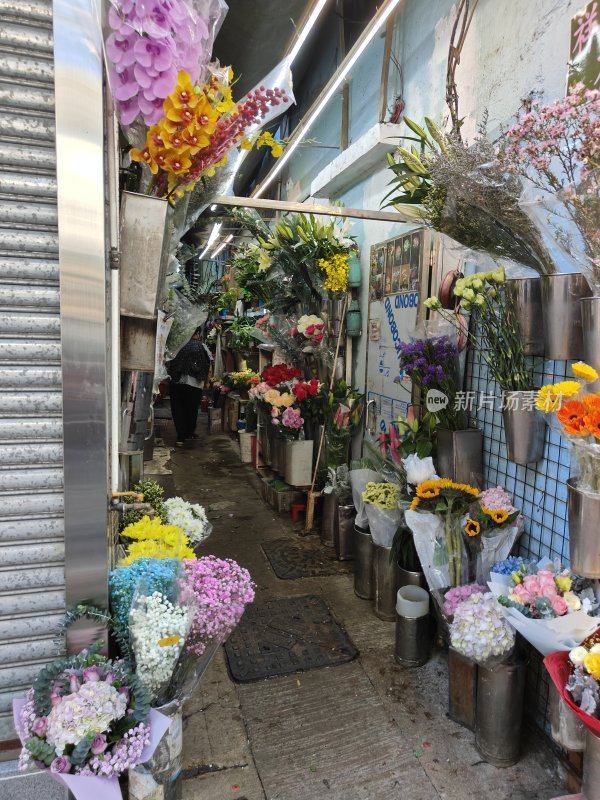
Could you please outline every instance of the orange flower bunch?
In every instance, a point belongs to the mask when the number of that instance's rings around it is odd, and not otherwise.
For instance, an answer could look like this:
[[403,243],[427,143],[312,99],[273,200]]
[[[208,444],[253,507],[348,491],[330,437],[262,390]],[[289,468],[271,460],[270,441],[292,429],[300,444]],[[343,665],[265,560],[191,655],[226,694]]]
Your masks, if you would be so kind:
[[579,400],[571,400],[564,404],[557,414],[557,419],[563,424],[563,432],[568,435],[576,437],[587,437],[591,436],[600,441],[600,394],[586,394]]

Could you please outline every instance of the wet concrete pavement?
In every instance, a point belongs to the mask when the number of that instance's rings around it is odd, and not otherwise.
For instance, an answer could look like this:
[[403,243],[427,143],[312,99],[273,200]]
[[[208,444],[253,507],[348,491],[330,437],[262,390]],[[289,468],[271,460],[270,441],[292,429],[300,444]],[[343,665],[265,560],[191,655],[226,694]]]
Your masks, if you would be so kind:
[[299,536],[299,527],[264,504],[258,493],[258,479],[251,469],[240,463],[237,445],[233,437],[202,435],[200,442],[173,452],[168,466],[173,473],[159,478],[168,491],[205,505],[215,531],[199,552],[233,558],[249,570],[257,587],[257,600],[311,594],[321,596],[360,653],[352,663],[237,685],[230,679],[223,650],[213,660],[198,693],[184,708],[184,800],[403,800],[548,800],[562,794],[556,759],[533,730],[524,729],[524,758],[512,768],[499,769],[486,763],[474,747],[474,734],[447,718],[447,656],[437,650],[426,666],[416,669],[402,668],[393,661],[394,625],[376,619],[369,603],[354,596],[352,573],[284,581],[276,577],[260,546],[267,539]]

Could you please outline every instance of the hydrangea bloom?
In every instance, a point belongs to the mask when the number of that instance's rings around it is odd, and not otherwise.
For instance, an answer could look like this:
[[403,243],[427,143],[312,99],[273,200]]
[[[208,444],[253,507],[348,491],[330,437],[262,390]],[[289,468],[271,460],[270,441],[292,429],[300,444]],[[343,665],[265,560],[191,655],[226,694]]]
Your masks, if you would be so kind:
[[493,656],[500,656],[508,652],[513,647],[515,640],[515,632],[505,619],[492,593],[475,593],[458,605],[454,613],[454,619],[450,627],[451,644],[459,652],[479,663],[483,663]]
[[453,616],[459,604],[470,597],[473,593],[487,593],[487,587],[476,584],[470,584],[451,588],[445,595],[443,609],[446,616]]
[[48,716],[46,738],[55,748],[57,755],[62,755],[67,744],[77,744],[87,735],[100,733],[108,728],[111,722],[124,716],[127,709],[127,697],[119,693],[115,687],[104,681],[86,682],[75,692],[65,696],[52,708]]
[[212,531],[212,526],[209,522],[204,508],[198,504],[192,504],[179,497],[175,497],[165,501],[168,523],[183,529],[188,538],[192,544],[199,544],[207,538]]
[[185,561],[185,567],[196,602],[196,610],[185,649],[199,656],[203,654],[208,643],[215,640],[223,643],[240,621],[247,603],[253,602],[254,596],[254,588],[248,571],[231,559],[222,560],[212,556],[206,556],[193,561]]

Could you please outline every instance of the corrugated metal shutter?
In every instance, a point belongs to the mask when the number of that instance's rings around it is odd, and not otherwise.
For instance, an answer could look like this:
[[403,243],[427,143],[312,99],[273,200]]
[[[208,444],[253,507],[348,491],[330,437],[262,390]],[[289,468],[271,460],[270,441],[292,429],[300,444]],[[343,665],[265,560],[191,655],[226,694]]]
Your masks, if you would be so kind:
[[0,740],[14,737],[10,713],[12,697],[22,695],[41,665],[56,653],[54,637],[65,606],[64,581],[63,470],[59,273],[58,264],[54,100],[54,74],[51,0],[0,0]]

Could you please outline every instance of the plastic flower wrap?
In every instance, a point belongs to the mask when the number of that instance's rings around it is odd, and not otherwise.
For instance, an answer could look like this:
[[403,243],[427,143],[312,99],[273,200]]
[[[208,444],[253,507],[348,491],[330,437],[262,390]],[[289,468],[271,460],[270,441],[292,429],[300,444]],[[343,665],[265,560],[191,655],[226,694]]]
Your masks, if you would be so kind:
[[207,517],[205,509],[201,505],[189,503],[180,497],[177,497],[166,500],[164,505],[166,510],[168,525],[173,525],[182,529],[188,538],[191,544],[196,545],[201,543],[209,537],[213,528]]
[[464,525],[463,519],[467,511],[479,493],[478,489],[469,485],[457,483],[447,479],[431,479],[417,485],[410,509],[405,512],[405,519],[414,536],[415,546],[430,589],[442,589],[448,586],[459,586],[468,580],[468,566],[463,535]]
[[32,760],[50,769],[50,774],[66,786],[81,800],[93,792],[108,799],[121,797],[117,781],[120,774],[149,758],[170,723],[164,716],[150,709],[150,698],[144,685],[126,662],[121,660],[112,661],[99,654],[104,642],[100,641],[76,656],[53,661],[41,670],[25,700],[15,700],[13,706],[16,729],[23,745],[19,767],[24,770]]
[[133,540],[131,544],[127,544],[126,557],[119,562],[123,567],[131,564],[139,558],[170,559],[195,558],[195,552],[189,547],[190,541],[182,529],[172,525],[165,525],[157,518],[151,519],[146,516],[140,521],[125,528],[121,533],[121,537],[126,540]]
[[459,652],[478,663],[483,664],[493,657],[504,656],[512,650],[515,642],[515,634],[513,629],[504,617],[494,596],[490,593],[474,593],[456,607],[450,629],[451,645]]
[[469,538],[469,544],[476,556],[476,564],[475,577],[478,582],[485,584],[490,578],[490,574],[493,564],[507,558],[519,534],[523,519],[518,510],[512,505],[511,498],[500,486],[483,491],[478,495],[477,502],[469,510],[469,517],[463,529]]
[[399,487],[395,484],[387,482],[377,483],[368,483],[362,494],[362,498],[369,524],[371,535],[375,544],[384,547],[391,547],[393,540],[402,518],[402,512],[399,507]]
[[246,605],[254,600],[254,587],[249,572],[231,559],[219,559],[214,556],[206,556],[194,561],[185,561],[185,570],[190,588],[194,596],[195,612],[186,645],[186,651],[201,656],[209,644],[214,641],[221,643],[225,641],[240,621]]
[[600,492],[600,393],[585,391],[585,384],[598,380],[598,372],[592,367],[582,362],[572,364],[571,368],[576,379],[545,385],[539,390],[536,404],[539,409],[550,415],[554,413],[562,434],[566,437],[572,447],[574,466],[573,472],[579,489],[596,494]]
[[600,736],[600,627],[568,652],[556,652],[544,658],[544,663],[561,697],[589,731],[596,736]]
[[363,494],[367,486],[371,483],[377,483],[381,481],[381,475],[374,469],[369,466],[365,466],[359,462],[356,467],[353,462],[349,477],[352,489],[352,494],[356,512],[356,518],[355,523],[358,527],[367,528],[369,523],[367,514],[365,501],[363,499]]
[[135,658],[137,675],[147,688],[153,701],[173,699],[169,697],[161,698],[170,683],[186,641],[194,615],[193,598],[182,582],[176,579],[166,593],[151,591],[142,580],[138,584],[129,617],[129,630],[131,645]]
[[111,0],[108,12],[108,27],[105,45],[110,83],[121,124],[126,128],[139,119],[148,126],[157,123],[162,116],[164,99],[173,91],[179,71],[186,70],[193,82],[198,81],[211,58],[213,42],[228,8],[224,0]]
[[574,575],[560,566],[543,560],[536,566],[529,564],[526,569],[513,572],[511,576],[511,586],[507,587],[505,582],[492,580],[487,584],[502,606],[504,615],[517,630],[544,656],[556,651],[568,651],[592,632],[598,624],[589,614],[595,609],[597,604],[592,585],[588,580]]
[[138,583],[143,580],[149,592],[157,591],[163,594],[167,594],[174,583],[180,566],[180,561],[176,559],[163,559],[139,558],[130,565],[118,567],[109,573],[109,588],[110,602],[112,614],[118,626],[125,632],[128,627],[129,615]]

